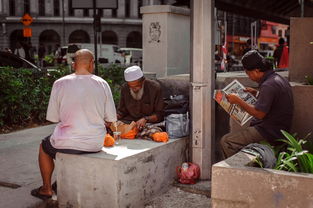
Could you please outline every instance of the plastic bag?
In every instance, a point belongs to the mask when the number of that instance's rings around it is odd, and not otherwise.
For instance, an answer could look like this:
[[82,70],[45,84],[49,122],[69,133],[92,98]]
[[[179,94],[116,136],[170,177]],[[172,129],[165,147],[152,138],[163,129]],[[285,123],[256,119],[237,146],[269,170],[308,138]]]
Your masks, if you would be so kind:
[[138,128],[136,127],[132,127],[134,128],[129,131],[123,134],[121,134],[121,138],[126,139],[135,139],[138,132]]
[[115,142],[114,138],[109,134],[106,134],[105,139],[104,137],[104,142],[103,146],[107,147],[111,147],[114,146]]
[[189,119],[188,112],[185,114],[172,114],[168,115],[165,119],[166,130],[167,134],[168,132],[169,138],[178,138],[183,137],[189,135]]
[[158,132],[153,134],[152,135],[152,139],[156,142],[168,142],[169,138],[168,139],[168,134],[165,132]]
[[199,179],[200,175],[200,168],[197,164],[189,162],[187,163],[183,163],[182,167],[177,167],[176,170],[178,178],[178,181],[183,184],[195,184],[198,179]]

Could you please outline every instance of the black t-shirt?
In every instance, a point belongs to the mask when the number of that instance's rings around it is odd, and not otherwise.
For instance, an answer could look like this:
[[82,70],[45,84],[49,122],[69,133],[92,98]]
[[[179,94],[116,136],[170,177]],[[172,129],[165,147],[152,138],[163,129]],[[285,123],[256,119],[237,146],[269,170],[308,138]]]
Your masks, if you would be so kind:
[[294,105],[292,91],[291,87],[288,80],[275,73],[271,70],[272,71],[265,72],[264,76],[259,85],[260,89],[256,104],[255,105],[256,109],[266,113],[266,116],[262,119],[253,118],[251,122],[250,126],[254,126],[262,136],[271,142],[275,142],[276,139],[282,139],[283,137],[280,131],[281,130],[289,131],[291,127],[293,115],[293,109]]

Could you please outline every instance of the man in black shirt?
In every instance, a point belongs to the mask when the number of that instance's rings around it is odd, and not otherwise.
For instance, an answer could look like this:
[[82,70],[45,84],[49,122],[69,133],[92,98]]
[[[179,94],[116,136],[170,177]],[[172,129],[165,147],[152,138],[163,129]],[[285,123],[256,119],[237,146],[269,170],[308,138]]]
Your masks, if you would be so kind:
[[[221,146],[225,157],[229,157],[238,152],[243,147],[251,143],[256,143],[265,140],[275,145],[275,140],[283,138],[280,130],[290,131],[293,114],[293,97],[291,87],[287,80],[274,72],[270,63],[267,63],[265,58],[260,55],[256,50],[251,50],[244,55],[242,59],[242,63],[247,75],[251,80],[259,83],[259,92],[257,98],[257,102],[253,105],[248,104],[235,94],[231,94],[227,96],[228,101],[233,104],[237,104],[254,117],[250,124],[250,126],[245,129],[232,133],[225,134],[221,140]],[[248,87],[246,90],[256,96],[258,91]]]

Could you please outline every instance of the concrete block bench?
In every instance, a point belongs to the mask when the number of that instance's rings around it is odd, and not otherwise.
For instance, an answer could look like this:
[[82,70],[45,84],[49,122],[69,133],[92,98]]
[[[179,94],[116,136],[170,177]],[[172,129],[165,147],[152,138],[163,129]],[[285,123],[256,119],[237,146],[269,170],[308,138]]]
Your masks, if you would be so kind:
[[122,208],[141,207],[153,197],[165,192],[176,176],[176,166],[179,166],[185,159],[185,153],[187,146],[187,138],[181,138],[177,139],[170,139],[168,143],[158,143],[150,141],[137,139],[133,140],[121,140],[120,144],[114,147],[108,148],[104,148],[101,152],[94,154],[78,155],[74,155],[58,153],[56,159],[56,168],[58,187],[58,199],[59,207],[106,208]]

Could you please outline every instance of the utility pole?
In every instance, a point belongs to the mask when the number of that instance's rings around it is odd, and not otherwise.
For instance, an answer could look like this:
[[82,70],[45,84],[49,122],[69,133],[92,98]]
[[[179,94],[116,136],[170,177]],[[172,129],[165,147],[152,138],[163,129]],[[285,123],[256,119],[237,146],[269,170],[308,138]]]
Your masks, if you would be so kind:
[[62,35],[63,39],[62,37],[63,41],[63,45],[67,44],[66,43],[65,34],[65,13],[64,4],[64,0],[62,0]]
[[98,62],[97,64],[98,60],[97,47],[97,24],[96,24],[98,16],[97,18],[96,0],[93,0],[93,8],[94,22],[93,27],[94,25],[94,41],[95,57],[95,63],[94,61],[95,67],[95,75],[98,75]]

